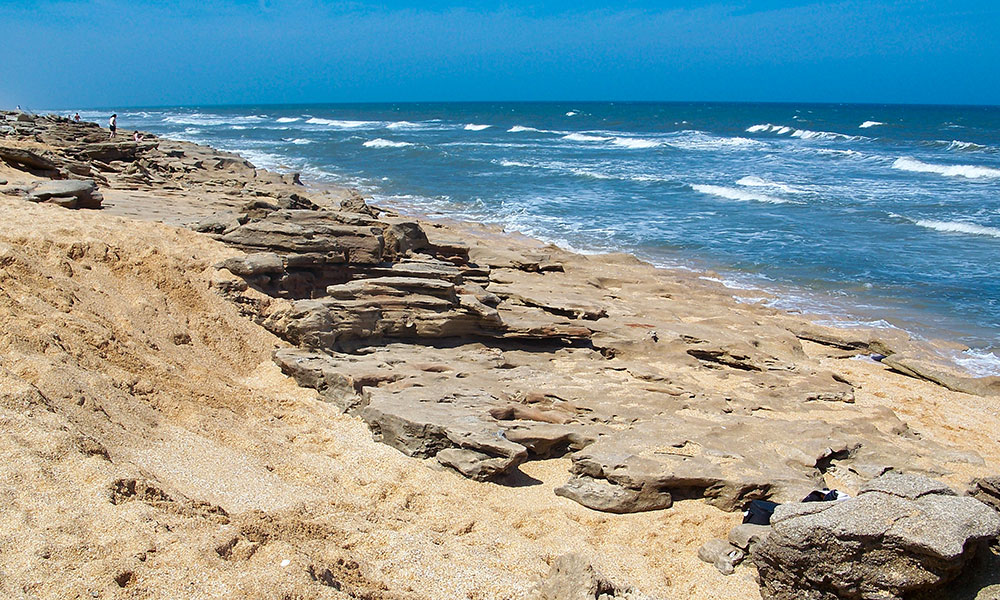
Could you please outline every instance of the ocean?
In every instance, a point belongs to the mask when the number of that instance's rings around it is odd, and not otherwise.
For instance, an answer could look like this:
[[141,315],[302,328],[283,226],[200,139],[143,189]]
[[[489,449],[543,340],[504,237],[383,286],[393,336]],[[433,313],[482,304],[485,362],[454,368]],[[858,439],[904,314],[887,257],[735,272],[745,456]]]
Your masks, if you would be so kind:
[[[493,223],[581,252],[625,251],[661,266],[704,270],[733,289],[760,288],[777,294],[769,303],[783,309],[820,315],[827,324],[902,328],[919,337],[959,340],[973,349],[952,357],[977,376],[1000,373],[1000,107],[691,103],[447,103],[178,107],[116,110],[120,129],[137,129],[237,152],[257,165],[279,171],[299,171],[308,182],[356,186],[381,204],[416,213]],[[82,116],[106,125],[110,110],[80,110]]]

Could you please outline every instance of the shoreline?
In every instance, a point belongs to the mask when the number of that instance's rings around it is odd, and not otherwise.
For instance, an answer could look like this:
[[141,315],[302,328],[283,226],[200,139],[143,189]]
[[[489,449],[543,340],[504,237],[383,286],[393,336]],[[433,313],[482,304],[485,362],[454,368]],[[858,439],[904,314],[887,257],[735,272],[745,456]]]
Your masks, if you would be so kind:
[[[862,333],[870,330],[902,333],[936,351],[939,358],[971,377],[1000,376],[1000,347],[984,338],[977,339],[984,347],[971,346],[972,341],[961,341],[962,334],[956,331],[949,337],[943,325],[917,327],[917,313],[892,317],[880,311],[862,311],[862,298],[838,298],[833,292],[771,281],[773,287],[768,288],[762,275],[738,271],[717,270],[698,264],[706,261],[692,257],[678,256],[674,262],[663,262],[623,250],[616,251],[588,250],[565,245],[558,240],[550,241],[514,230],[508,230],[504,223],[481,222],[424,210],[420,206],[403,202],[379,201],[378,194],[370,193],[374,207],[382,207],[392,212],[430,222],[469,228],[497,228],[501,234],[524,237],[542,246],[552,244],[565,251],[586,256],[622,253],[671,274],[687,273],[701,280],[718,283],[738,302],[746,302],[805,319],[817,325]],[[341,185],[313,181],[307,178],[302,181],[306,186],[319,192],[346,188]]]
[[[950,391],[959,379],[928,380],[937,370],[906,354],[920,348],[900,336],[870,336],[813,325],[800,316],[736,302],[726,289],[693,273],[666,271],[625,254],[579,255],[485,224],[436,222],[374,213],[357,195],[338,190],[316,193],[296,181],[203,146],[156,137],[148,146],[98,140],[99,128],[56,122],[30,126],[43,140],[12,144],[58,166],[82,170],[74,156],[114,152],[118,160],[87,160],[88,176],[105,178],[99,212],[34,202],[48,178],[0,165],[0,178],[10,179],[0,205],[11,218],[0,221],[0,319],[0,417],[13,424],[0,438],[10,457],[2,479],[22,483],[1,489],[17,518],[0,523],[0,534],[20,540],[9,584],[49,597],[130,589],[139,598],[183,595],[195,579],[211,595],[332,597],[526,599],[566,551],[580,552],[616,582],[665,598],[752,599],[760,593],[750,561],[727,577],[696,555],[707,539],[726,536],[751,497],[792,503],[823,484],[856,494],[868,481],[888,471],[927,474],[961,491],[1000,468],[999,419],[993,397]],[[896,356],[897,365],[857,359],[880,349]],[[39,574],[64,572],[86,560],[87,569],[33,583]],[[55,540],[51,527],[70,534]]]

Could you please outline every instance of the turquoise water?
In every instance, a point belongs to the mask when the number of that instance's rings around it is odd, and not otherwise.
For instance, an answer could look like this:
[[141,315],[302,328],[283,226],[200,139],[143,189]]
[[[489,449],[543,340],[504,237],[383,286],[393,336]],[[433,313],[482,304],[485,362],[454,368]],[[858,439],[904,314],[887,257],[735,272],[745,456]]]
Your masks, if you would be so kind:
[[[265,168],[300,171],[311,181],[353,184],[383,202],[426,213],[491,222],[581,251],[628,251],[658,264],[715,270],[732,287],[761,287],[781,293],[780,307],[831,314],[837,323],[901,327],[922,336],[960,340],[983,352],[960,356],[975,373],[1000,373],[1000,361],[986,352],[1000,345],[1000,108],[836,105],[597,103],[442,103],[296,106],[191,107],[117,110],[121,129],[135,128],[233,150]],[[83,115],[105,124],[108,111],[83,111]]]

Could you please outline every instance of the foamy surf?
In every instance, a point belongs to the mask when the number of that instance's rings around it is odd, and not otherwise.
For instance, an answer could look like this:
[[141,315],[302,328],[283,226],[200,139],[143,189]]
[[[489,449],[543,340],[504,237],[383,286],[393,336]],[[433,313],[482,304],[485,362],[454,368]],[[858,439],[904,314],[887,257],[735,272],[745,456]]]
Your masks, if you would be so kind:
[[941,221],[923,219],[919,220],[912,220],[913,223],[921,227],[948,233],[959,233],[963,234],[987,236],[1000,238],[1000,228],[989,227],[971,223],[952,221]]
[[491,125],[485,124],[475,124],[471,123],[464,125],[464,129],[468,131],[481,131],[487,129],[491,127]]
[[778,204],[786,203],[787,201],[782,199],[767,195],[728,187],[712,185],[692,184],[691,188],[700,193],[737,201],[753,201]]
[[859,125],[859,128],[864,129],[883,125],[886,123],[875,121],[866,121]]
[[776,189],[786,193],[795,194],[802,194],[806,192],[781,183],[769,181],[757,176],[746,176],[736,181],[737,184],[748,187],[759,187]]
[[350,129],[371,128],[379,125],[379,122],[373,121],[345,120],[328,119],[313,117],[307,120],[306,123],[325,126],[342,129]]
[[506,131],[510,133],[529,132],[539,132],[543,131],[536,128],[518,125],[515,125]]
[[979,178],[995,178],[1000,177],[1000,169],[973,165],[946,165],[923,162],[909,157],[903,157],[898,159],[893,163],[892,168],[905,171],[937,174],[952,177],[963,177],[972,179]]
[[585,134],[581,133],[572,133],[562,137],[562,140],[584,142],[603,142],[611,140],[613,138]]
[[375,148],[398,148],[412,146],[415,144],[407,142],[387,140],[382,138],[377,138],[372,140],[367,141],[362,144],[364,147]]
[[281,117],[277,119],[276,120],[277,123],[291,123],[300,121],[302,119],[299,117]]
[[663,143],[658,141],[652,140],[628,137],[616,137],[611,139],[611,143],[616,146],[622,147],[628,149],[647,149],[661,146]]

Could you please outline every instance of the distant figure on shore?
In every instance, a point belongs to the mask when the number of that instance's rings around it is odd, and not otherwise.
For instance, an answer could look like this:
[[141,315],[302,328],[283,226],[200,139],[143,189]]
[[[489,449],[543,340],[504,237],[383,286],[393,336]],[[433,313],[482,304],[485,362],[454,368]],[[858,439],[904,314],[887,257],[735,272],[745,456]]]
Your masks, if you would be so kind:
[[109,140],[113,139],[116,135],[117,127],[117,114],[115,113],[110,117],[109,122],[109,127],[110,131]]
[[74,115],[73,119],[75,122],[79,122],[81,121],[81,117],[79,113],[78,112]]
[[138,131],[135,131],[133,136],[133,140],[136,142],[142,142],[144,138],[143,134],[142,136]]
[[17,105],[16,107],[16,111],[18,112],[22,112],[20,105]]

